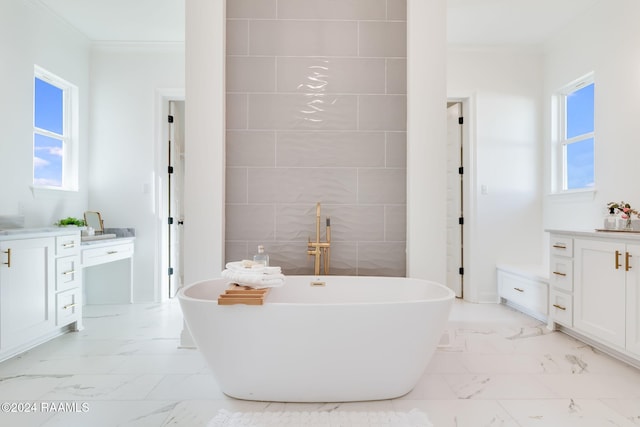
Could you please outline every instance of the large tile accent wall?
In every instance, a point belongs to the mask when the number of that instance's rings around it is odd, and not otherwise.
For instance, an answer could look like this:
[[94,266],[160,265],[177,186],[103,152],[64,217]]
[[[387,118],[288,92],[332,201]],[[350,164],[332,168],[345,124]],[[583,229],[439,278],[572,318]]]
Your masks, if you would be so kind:
[[314,240],[316,203],[322,203],[322,240],[326,216],[330,216],[332,229],[331,274],[405,276],[406,218],[406,0],[227,0],[226,235],[226,261],[251,258],[258,244],[264,244],[273,265],[280,265],[286,274],[313,274],[313,259],[306,254],[307,238]]

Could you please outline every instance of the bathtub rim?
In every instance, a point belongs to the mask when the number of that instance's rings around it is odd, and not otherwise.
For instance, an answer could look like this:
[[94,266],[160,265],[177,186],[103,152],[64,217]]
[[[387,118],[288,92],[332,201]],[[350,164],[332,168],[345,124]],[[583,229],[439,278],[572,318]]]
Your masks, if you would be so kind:
[[[338,276],[290,275],[286,277],[307,278],[311,281],[317,281],[327,277],[334,279],[346,278],[362,280],[367,279],[381,280],[388,279],[403,279],[411,281],[417,281],[436,286],[447,292],[446,296],[435,298],[425,298],[396,301],[353,302],[306,303],[302,302],[270,302],[267,297],[264,302],[263,306],[300,306],[311,307],[334,306],[350,306],[373,305],[407,304],[434,303],[452,300],[456,298],[454,291],[446,286],[437,282],[425,279],[414,278],[398,276]],[[199,285],[215,281],[227,281],[229,280],[221,277],[214,278],[197,281],[188,285],[184,286],[178,290],[177,297],[186,301],[205,303],[209,303],[219,306],[217,298],[212,299],[197,298],[184,294],[190,289]],[[241,306],[246,306],[246,304],[235,304]],[[234,307],[234,305],[223,306],[226,307]],[[283,287],[287,286],[286,281]]]

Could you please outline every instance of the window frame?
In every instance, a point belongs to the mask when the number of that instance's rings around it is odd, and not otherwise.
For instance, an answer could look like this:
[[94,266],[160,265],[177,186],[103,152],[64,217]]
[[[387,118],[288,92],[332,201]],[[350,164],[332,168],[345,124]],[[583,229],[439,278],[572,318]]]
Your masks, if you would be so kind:
[[[589,191],[595,191],[596,183],[595,158],[595,146],[596,142],[595,131],[595,81],[593,73],[589,73],[558,90],[556,94],[557,104],[557,133],[556,137],[557,145],[555,152],[557,164],[557,177],[555,184],[555,193],[565,194],[569,193]],[[573,93],[592,84],[594,85],[594,129],[590,132],[567,138],[567,98]],[[568,173],[567,148],[572,144],[585,141],[593,138],[593,155],[594,161],[593,170],[593,185],[576,188],[568,188]]]
[[[79,164],[78,147],[78,118],[79,114],[78,103],[78,87],[41,67],[35,65],[33,80],[33,128],[32,141],[33,157],[32,184],[34,188],[41,189],[63,191],[78,191],[78,175]],[[36,156],[36,135],[39,135],[56,139],[62,141],[62,181],[60,186],[37,184],[36,179],[36,166],[35,162]],[[36,95],[35,91],[36,79],[41,80],[61,90],[62,94],[62,134],[60,134],[36,127],[36,118],[35,113]]]

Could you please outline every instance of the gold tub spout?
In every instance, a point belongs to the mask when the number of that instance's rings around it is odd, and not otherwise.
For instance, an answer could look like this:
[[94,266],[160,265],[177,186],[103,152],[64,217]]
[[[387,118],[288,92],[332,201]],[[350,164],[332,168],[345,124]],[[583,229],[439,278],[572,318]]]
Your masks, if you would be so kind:
[[329,274],[330,262],[330,249],[331,231],[330,218],[326,218],[326,241],[322,243],[320,236],[321,206],[319,201],[316,206],[316,237],[314,242],[312,241],[310,236],[308,240],[307,254],[314,257],[314,275],[320,275],[321,264],[323,268],[323,274],[325,275]]

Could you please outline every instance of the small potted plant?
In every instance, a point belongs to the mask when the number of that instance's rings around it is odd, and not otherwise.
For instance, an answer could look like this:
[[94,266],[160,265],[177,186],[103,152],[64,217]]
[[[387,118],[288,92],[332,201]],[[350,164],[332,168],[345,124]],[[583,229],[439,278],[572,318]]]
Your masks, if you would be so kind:
[[81,227],[85,226],[85,222],[83,219],[79,219],[74,217],[68,217],[66,218],[61,219],[54,225],[61,227],[72,226]]

